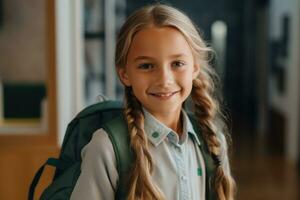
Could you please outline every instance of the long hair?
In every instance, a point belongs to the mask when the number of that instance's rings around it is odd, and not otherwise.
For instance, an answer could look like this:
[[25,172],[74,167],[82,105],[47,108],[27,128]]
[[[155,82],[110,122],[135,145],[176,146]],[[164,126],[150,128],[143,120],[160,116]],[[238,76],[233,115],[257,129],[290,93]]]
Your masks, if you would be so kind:
[[[136,11],[128,18],[120,30],[117,39],[115,62],[117,68],[125,67],[127,60],[127,55],[133,38],[138,31],[149,26],[162,27],[174,27],[184,36],[191,48],[195,61],[201,68],[199,76],[193,80],[193,85],[191,95],[194,108],[194,112],[201,130],[209,151],[215,161],[217,168],[215,176],[214,187],[219,200],[234,200],[235,183],[230,172],[229,167],[224,166],[221,154],[227,154],[226,141],[218,138],[219,132],[217,118],[222,115],[215,93],[215,89],[214,78],[216,75],[213,69],[209,64],[209,56],[212,51],[206,44],[201,37],[198,30],[191,20],[181,11],[170,6],[158,4],[143,7]],[[154,163],[149,152],[148,141],[144,129],[144,117],[142,112],[141,105],[134,95],[131,88],[125,86],[125,114],[128,125],[130,138],[131,146],[136,158],[133,167],[129,189],[128,200],[140,199],[144,200],[153,199],[161,200],[165,198],[162,192],[153,182],[151,178]]]

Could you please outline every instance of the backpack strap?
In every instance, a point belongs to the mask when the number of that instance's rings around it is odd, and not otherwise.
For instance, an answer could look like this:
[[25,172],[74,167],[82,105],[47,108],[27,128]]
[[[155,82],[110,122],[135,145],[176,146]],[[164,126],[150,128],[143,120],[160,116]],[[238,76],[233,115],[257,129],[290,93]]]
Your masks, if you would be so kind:
[[48,166],[52,166],[58,168],[62,167],[61,166],[58,159],[54,158],[48,158],[48,159],[39,169],[35,175],[33,180],[32,181],[30,185],[28,196],[28,200],[33,200],[34,196],[35,189],[38,183],[43,172],[45,167]]
[[217,199],[215,189],[213,188],[213,184],[214,178],[216,171],[216,165],[211,155],[208,150],[207,144],[204,139],[200,128],[194,115],[190,113],[188,113],[189,118],[193,126],[193,127],[197,134],[200,141],[201,145],[199,145],[205,164],[206,172],[206,199],[209,200],[213,200]]
[[117,163],[117,168],[119,175],[119,180],[117,185],[117,189],[115,197],[115,199],[126,199],[128,192],[128,176],[129,170],[130,170],[134,160],[133,154],[130,148],[130,140],[128,132],[128,127],[126,121],[123,116],[120,116],[105,124],[103,128],[107,133],[112,143],[115,153],[115,155]]

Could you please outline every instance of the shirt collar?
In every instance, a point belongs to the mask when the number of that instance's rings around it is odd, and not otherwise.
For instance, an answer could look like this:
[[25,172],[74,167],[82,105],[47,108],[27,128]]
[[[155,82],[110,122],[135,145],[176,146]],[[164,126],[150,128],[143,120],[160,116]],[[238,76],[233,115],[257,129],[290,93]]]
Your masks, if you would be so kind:
[[[158,120],[144,108],[143,107],[143,111],[145,119],[145,124],[144,126],[146,135],[153,145],[156,147],[171,133],[177,136],[175,132],[171,129],[162,123]],[[183,122],[183,132],[182,143],[186,142],[188,137],[187,138],[188,132],[194,138],[198,145],[200,145],[201,144],[199,139],[196,133],[188,116],[184,110],[182,110]]]

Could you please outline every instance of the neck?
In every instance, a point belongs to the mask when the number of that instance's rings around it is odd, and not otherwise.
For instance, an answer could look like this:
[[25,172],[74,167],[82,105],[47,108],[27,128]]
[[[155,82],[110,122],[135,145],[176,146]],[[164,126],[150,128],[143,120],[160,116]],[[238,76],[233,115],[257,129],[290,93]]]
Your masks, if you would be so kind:
[[179,138],[182,134],[183,125],[182,123],[181,110],[178,110],[175,114],[174,112],[162,115],[163,114],[157,115],[154,114],[154,115],[158,120],[171,129],[178,134]]

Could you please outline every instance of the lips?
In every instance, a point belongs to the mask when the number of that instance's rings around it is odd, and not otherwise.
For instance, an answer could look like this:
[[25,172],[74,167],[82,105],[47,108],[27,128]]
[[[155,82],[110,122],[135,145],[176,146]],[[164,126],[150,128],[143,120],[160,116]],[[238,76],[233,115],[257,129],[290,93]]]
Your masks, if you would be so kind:
[[149,93],[150,95],[161,98],[168,98],[179,92],[180,91],[177,91],[173,92],[163,92]]

